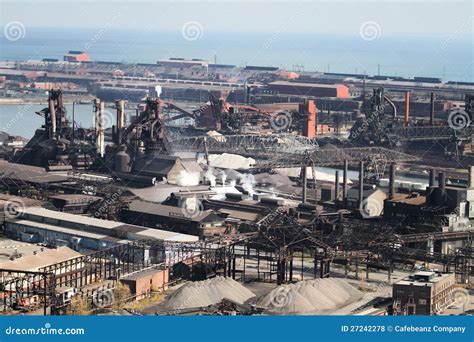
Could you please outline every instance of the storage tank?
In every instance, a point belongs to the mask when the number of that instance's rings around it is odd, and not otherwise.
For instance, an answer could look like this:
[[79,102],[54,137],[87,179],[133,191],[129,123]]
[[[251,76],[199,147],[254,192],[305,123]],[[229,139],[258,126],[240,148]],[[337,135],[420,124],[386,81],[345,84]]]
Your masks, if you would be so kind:
[[130,166],[130,157],[126,151],[126,147],[125,146],[121,146],[120,150],[115,156],[115,161],[114,170],[118,172],[126,173],[130,172],[131,167]]
[[264,197],[260,199],[260,202],[263,203],[274,205],[281,206],[285,205],[286,201],[285,200],[281,198],[271,197]]
[[243,194],[237,193],[226,193],[225,195],[227,199],[236,200],[242,200],[243,198]]

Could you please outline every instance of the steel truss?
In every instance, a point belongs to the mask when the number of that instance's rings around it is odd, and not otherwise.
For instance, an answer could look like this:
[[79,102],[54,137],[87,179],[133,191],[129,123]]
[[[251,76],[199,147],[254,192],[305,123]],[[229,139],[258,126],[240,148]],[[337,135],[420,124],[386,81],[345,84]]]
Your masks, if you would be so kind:
[[43,313],[47,315],[47,309],[51,304],[50,300],[53,298],[56,282],[54,273],[41,271],[40,272],[36,272],[20,270],[0,269],[0,291],[3,301],[3,311],[7,311],[8,308],[19,309],[29,307],[29,302],[33,297],[37,297],[36,304],[40,304],[43,308]]
[[276,153],[296,153],[317,148],[318,144],[314,141],[302,136],[287,134],[273,134],[268,136],[260,135],[220,135],[213,137],[206,136],[184,137],[175,138],[169,141],[169,146],[172,152],[194,152],[225,153],[236,153],[236,151],[245,155],[262,155]]

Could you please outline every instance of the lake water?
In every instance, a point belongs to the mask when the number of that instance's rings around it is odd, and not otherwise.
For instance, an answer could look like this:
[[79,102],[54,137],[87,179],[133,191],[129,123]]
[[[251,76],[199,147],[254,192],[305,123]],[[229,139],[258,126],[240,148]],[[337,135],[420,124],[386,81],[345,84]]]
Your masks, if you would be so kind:
[[94,60],[100,60],[135,63],[155,63],[159,60],[171,57],[200,58],[225,64],[246,65],[269,65],[295,69],[296,65],[303,66],[305,71],[325,71],[336,72],[377,74],[380,66],[380,74],[406,77],[421,76],[439,77],[455,81],[474,81],[472,37],[460,36],[452,37],[444,35],[422,36],[397,36],[383,35],[374,41],[366,41],[359,36],[285,33],[245,33],[205,31],[200,39],[191,42],[183,38],[181,31],[127,30],[112,28],[100,35],[99,39],[93,40],[98,30],[86,29],[53,29],[29,27],[24,38],[17,41],[10,41],[1,36],[0,59],[19,60],[50,58],[61,58],[69,50],[86,50]]

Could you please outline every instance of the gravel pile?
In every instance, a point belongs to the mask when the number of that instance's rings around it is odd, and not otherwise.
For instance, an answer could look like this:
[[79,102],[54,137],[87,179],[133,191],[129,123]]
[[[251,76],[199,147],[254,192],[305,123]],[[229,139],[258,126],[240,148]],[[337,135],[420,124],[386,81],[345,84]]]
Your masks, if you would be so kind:
[[242,304],[251,298],[255,296],[255,294],[236,281],[230,278],[218,277],[202,281],[194,282],[190,282],[184,285],[166,299],[163,305],[166,309],[178,310],[182,309],[204,307],[221,302],[224,298],[229,299],[237,303]]
[[288,285],[282,285],[274,289],[265,296],[259,299],[258,306],[263,307],[272,312],[279,313],[300,313],[324,310],[334,310],[345,306],[362,298],[363,293],[348,283],[344,279],[330,278],[303,281]]
[[209,155],[209,164],[213,167],[228,169],[247,169],[256,162],[254,158],[247,158],[239,155],[233,154],[224,153],[222,154],[213,154]]

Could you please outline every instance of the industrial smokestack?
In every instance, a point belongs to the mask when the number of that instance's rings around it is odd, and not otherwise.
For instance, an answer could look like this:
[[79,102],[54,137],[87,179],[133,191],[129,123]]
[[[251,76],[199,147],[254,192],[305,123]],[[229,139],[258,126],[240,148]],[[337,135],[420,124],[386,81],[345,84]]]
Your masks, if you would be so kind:
[[343,177],[343,199],[342,197],[344,207],[345,207],[347,203],[347,186],[348,168],[348,163],[346,159],[344,160]]
[[429,186],[431,187],[435,186],[435,171],[434,169],[430,169],[429,176]]
[[445,173],[443,172],[439,172],[438,177],[438,186],[441,192],[441,195],[444,196],[446,189],[446,184]]
[[94,99],[94,107],[95,123],[95,127],[94,125],[95,130],[96,138],[98,134],[99,123],[100,109],[100,103],[101,103],[100,99],[96,99],[98,98]]
[[317,131],[317,119],[316,117],[317,109],[315,105],[314,100],[309,100],[305,99],[302,103],[299,104],[299,113],[306,116],[305,120],[303,124],[303,135],[310,139],[314,139],[316,135]]
[[105,133],[104,120],[105,108],[105,104],[106,103],[102,102],[100,103],[100,107],[99,114],[97,120],[98,124],[96,141],[97,147],[97,151],[100,156],[103,157],[105,153]]
[[395,194],[395,165],[393,164],[390,165],[389,176],[389,199],[393,199]]
[[125,117],[124,100],[118,100],[115,102],[116,106],[116,124],[114,128],[113,126],[113,133],[114,141],[117,146],[121,144],[121,139],[122,131],[125,126]]
[[124,100],[117,100],[116,103],[117,116],[116,119],[116,125],[118,129],[121,129],[125,127],[125,111],[124,107],[125,103]]
[[337,202],[339,198],[339,191],[340,193],[339,184],[339,172],[340,171],[336,170],[335,175],[335,202]]
[[408,127],[409,125],[409,121],[410,103],[410,91],[406,91],[405,94],[405,127]]
[[50,131],[50,138],[55,138],[56,136],[56,115],[55,104],[53,99],[50,99],[49,102],[49,107],[51,124]]
[[435,116],[435,97],[434,92],[431,92],[430,97],[430,125],[433,126],[434,126]]
[[359,201],[359,206],[362,205],[364,194],[363,196],[364,180],[364,162],[362,161],[360,161],[359,168],[359,189],[358,193],[359,197],[358,199]]

